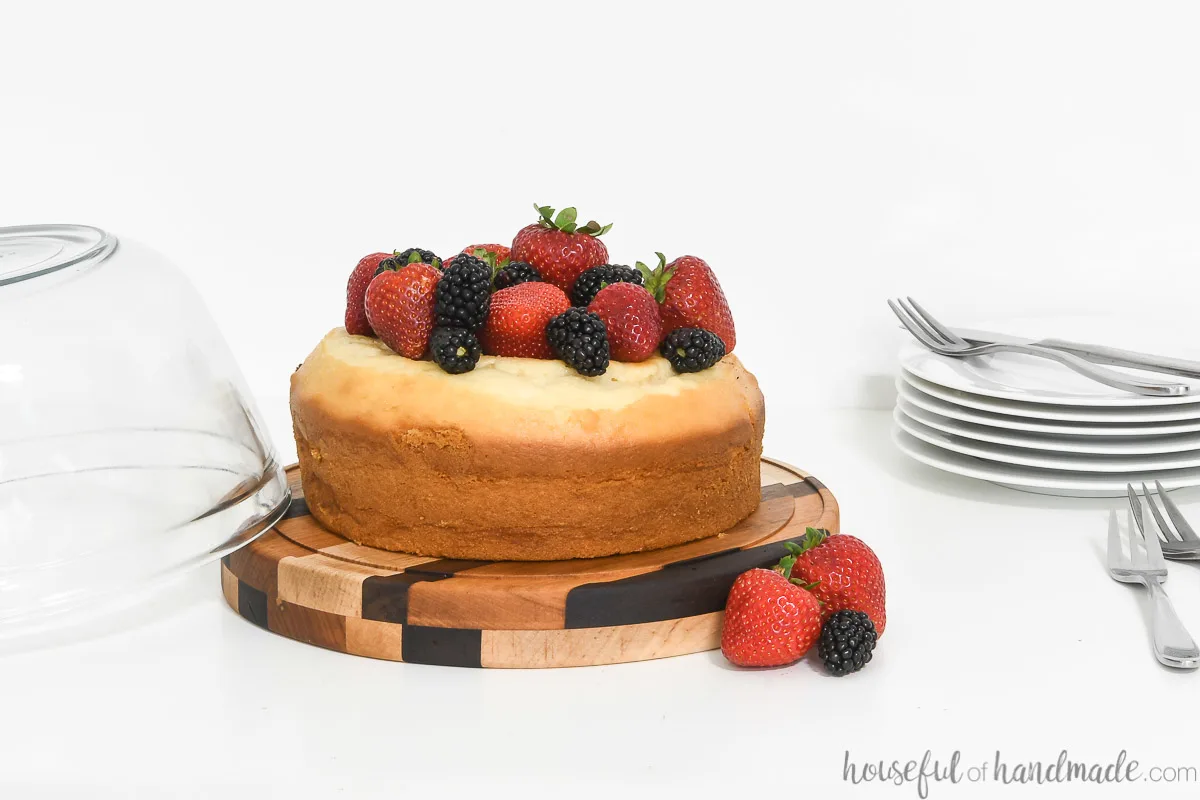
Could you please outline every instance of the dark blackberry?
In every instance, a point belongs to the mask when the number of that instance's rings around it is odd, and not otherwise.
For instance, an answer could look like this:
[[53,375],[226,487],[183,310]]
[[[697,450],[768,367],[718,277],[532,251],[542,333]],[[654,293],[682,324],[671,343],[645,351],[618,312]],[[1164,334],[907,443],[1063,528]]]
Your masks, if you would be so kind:
[[833,676],[843,676],[859,670],[871,660],[877,637],[875,626],[866,613],[852,610],[842,610],[833,614],[825,621],[818,643],[818,655]]
[[[411,263],[425,263],[440,269],[442,265],[441,259],[431,251],[418,248],[410,248],[397,252],[393,256],[383,259],[378,266],[375,274],[376,276],[387,270],[397,270]],[[417,258],[413,259],[415,253]]]
[[639,270],[627,266],[606,264],[586,269],[577,279],[572,289],[571,300],[574,306],[585,307],[592,301],[597,293],[607,285],[620,282],[633,283],[639,285],[644,285],[644,277]]
[[511,262],[497,273],[494,280],[495,289],[499,290],[528,282],[542,282],[543,278],[536,268],[525,262]]
[[556,355],[582,375],[592,377],[604,374],[609,364],[610,352],[605,325],[598,315],[581,308],[572,308],[554,317],[547,323],[546,334],[549,345]]
[[474,333],[462,328],[438,327],[433,330],[430,341],[430,352],[433,360],[446,372],[452,374],[460,374],[473,370],[481,354],[480,345]]
[[660,351],[663,356],[668,359],[676,371],[682,373],[698,372],[710,368],[725,356],[726,351],[724,342],[715,333],[697,328],[680,328],[671,332],[662,343]]
[[435,326],[464,328],[472,331],[477,330],[484,324],[490,306],[491,284],[491,270],[486,263],[473,256],[459,253],[446,267],[435,289]]

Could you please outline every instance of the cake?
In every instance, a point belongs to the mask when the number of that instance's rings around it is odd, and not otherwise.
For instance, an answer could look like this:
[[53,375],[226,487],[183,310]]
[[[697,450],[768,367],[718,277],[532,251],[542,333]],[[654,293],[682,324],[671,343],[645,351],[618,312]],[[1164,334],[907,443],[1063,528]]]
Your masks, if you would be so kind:
[[[764,403],[755,378],[731,352],[735,337],[725,298],[706,263],[690,256],[641,270],[609,265],[595,222],[587,232],[551,218],[538,227],[559,238],[544,250],[495,245],[473,246],[446,262],[421,249],[364,257],[349,282],[346,326],[330,331],[291,377],[291,407],[305,500],[313,516],[329,530],[362,545],[424,556],[484,560],[552,560],[597,557],[655,549],[718,534],[747,517],[759,505]],[[562,241],[588,240],[577,263],[562,264]]]

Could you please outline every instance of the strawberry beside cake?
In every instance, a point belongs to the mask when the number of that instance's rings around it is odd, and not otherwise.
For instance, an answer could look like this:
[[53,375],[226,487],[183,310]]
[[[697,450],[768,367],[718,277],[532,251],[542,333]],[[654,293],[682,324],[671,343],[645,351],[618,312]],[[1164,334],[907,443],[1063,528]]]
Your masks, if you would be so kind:
[[730,351],[735,343],[732,316],[713,271],[699,258],[660,259],[656,269],[608,264],[608,251],[598,238],[609,226],[576,224],[575,210],[538,207],[539,222],[520,230],[511,247],[476,244],[446,260],[419,248],[364,257],[348,282],[346,325],[329,333],[292,377],[291,404],[305,498],[314,517],[333,532],[364,545],[428,556],[490,560],[551,560],[602,556],[658,548],[718,534],[748,516],[758,506],[764,405],[756,380]]

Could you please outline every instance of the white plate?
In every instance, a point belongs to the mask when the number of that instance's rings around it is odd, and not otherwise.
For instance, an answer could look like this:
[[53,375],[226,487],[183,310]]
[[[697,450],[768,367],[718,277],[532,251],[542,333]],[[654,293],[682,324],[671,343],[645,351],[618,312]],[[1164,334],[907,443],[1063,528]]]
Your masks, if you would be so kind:
[[893,439],[899,449],[914,460],[947,472],[988,481],[1010,488],[1041,494],[1074,497],[1125,497],[1127,483],[1160,480],[1167,490],[1200,485],[1200,469],[1186,469],[1161,472],[1118,474],[1055,471],[998,463],[944,450],[919,440],[896,427],[893,432]]
[[1011,464],[1058,471],[1120,473],[1159,471],[1200,467],[1200,451],[1193,450],[1179,453],[1140,455],[1120,455],[1059,453],[983,442],[941,432],[912,419],[897,407],[893,414],[895,423],[907,433],[925,442],[943,449],[1005,464]]
[[1043,421],[1022,417],[991,413],[957,405],[926,394],[903,378],[896,380],[897,391],[901,398],[925,410],[953,419],[999,429],[1049,434],[1057,434],[1077,436],[1130,437],[1177,435],[1200,431],[1200,419],[1139,424],[1135,423],[1082,423]]
[[[934,354],[912,339],[902,346],[899,356],[901,366],[913,375],[942,387],[979,396],[1018,402],[1101,408],[1118,407],[1143,407],[1200,403],[1200,381],[1154,374],[1155,378],[1179,381],[1193,387],[1194,394],[1178,397],[1150,397],[1124,392],[1086,378],[1068,368],[1045,359],[1009,353],[966,359],[958,359]],[[1079,317],[1071,318],[1013,320],[982,324],[979,328],[1035,339],[1053,337],[1108,344],[1128,349],[1200,360],[1200,352],[1186,344],[1193,339],[1153,321],[1140,319]],[[1150,373],[1113,367],[1117,371],[1144,377]]]
[[929,411],[901,397],[897,401],[897,407],[908,417],[934,430],[982,442],[1063,453],[1114,455],[1148,455],[1200,450],[1200,433],[1159,436],[1102,436],[1024,432],[1016,432],[958,420]]
[[925,393],[954,404],[990,412],[1038,419],[1077,422],[1132,422],[1141,423],[1200,419],[1200,404],[1123,407],[1090,407],[1021,402],[987,397],[964,392],[937,385],[902,370],[903,378]]

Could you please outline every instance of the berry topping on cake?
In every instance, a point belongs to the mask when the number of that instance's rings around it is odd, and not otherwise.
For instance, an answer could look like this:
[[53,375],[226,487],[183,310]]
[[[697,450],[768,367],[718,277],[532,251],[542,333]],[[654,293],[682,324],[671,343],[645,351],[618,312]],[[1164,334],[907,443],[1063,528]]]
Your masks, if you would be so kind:
[[[594,312],[603,322],[606,329],[612,359],[621,362],[641,362],[657,352],[663,333],[657,304],[652,297],[639,282],[621,282],[611,283],[600,290],[587,306],[588,311]],[[580,280],[587,277],[587,272]]]
[[495,289],[499,290],[528,282],[541,282],[543,279],[540,273],[529,263],[519,262],[510,262],[496,273],[494,280]]
[[361,259],[352,272],[347,285],[347,300],[345,316],[345,328],[351,335],[364,335],[369,336],[373,334],[365,309],[365,298],[367,290],[381,261],[392,257],[387,253],[374,253]]
[[571,294],[572,303],[576,306],[585,307],[589,305],[599,291],[608,285],[622,282],[643,285],[644,281],[642,273],[638,270],[627,266],[605,264],[586,269],[575,282]]
[[820,601],[798,581],[790,578],[795,556],[789,555],[784,557],[774,569],[753,569],[739,575],[732,587],[727,600],[721,642],[722,653],[731,663],[746,667],[770,667],[791,664],[802,658],[820,636],[822,627]]
[[435,324],[439,327],[456,327],[474,331],[482,326],[488,314],[492,279],[492,269],[487,263],[471,255],[459,254],[446,263],[436,290]]
[[869,546],[854,536],[843,534],[831,534],[823,529],[808,528],[801,544],[792,546],[796,559],[794,574],[807,582],[815,583],[814,594],[823,602],[826,616],[844,609],[865,612],[874,623],[878,636],[882,638],[886,625],[885,598],[886,594],[883,570],[879,559]]
[[877,641],[875,626],[867,614],[859,611],[841,610],[829,616],[825,622],[818,643],[818,655],[830,674],[840,677],[859,670],[870,661]]
[[711,331],[721,338],[727,352],[733,352],[736,344],[735,328],[730,308],[716,276],[705,261],[695,256],[683,256],[667,263],[663,254],[658,253],[659,265],[653,271],[639,261],[637,266],[643,273],[646,286],[661,304],[660,313],[666,330],[688,327]]
[[683,373],[699,372],[711,367],[720,361],[726,354],[725,346],[720,337],[710,331],[694,328],[681,328],[671,331],[663,341],[659,351],[671,363],[676,372]]
[[555,357],[546,339],[546,325],[554,317],[570,308],[570,301],[560,288],[544,282],[528,282],[497,291],[492,295],[491,306],[487,319],[479,334],[480,343],[485,353],[500,356],[551,359]]
[[433,360],[446,372],[452,374],[460,374],[473,370],[481,354],[481,349],[475,334],[463,328],[439,327],[433,330],[430,339],[430,353]]
[[607,232],[612,226],[590,221],[582,226],[577,225],[577,212],[575,208],[566,208],[556,213],[550,206],[540,207],[534,204],[541,220],[520,230],[514,239],[511,250],[512,260],[527,262],[539,271],[545,281],[569,292],[581,273],[590,267],[608,263],[608,250],[598,237]]
[[608,367],[610,356],[609,344],[604,323],[598,314],[579,308],[571,308],[549,320],[544,332],[551,348],[558,357],[582,375],[592,377],[604,374]]
[[433,327],[437,285],[441,275],[438,269],[423,263],[414,263],[397,270],[386,270],[373,279],[366,293],[365,305],[368,321],[378,337],[395,352],[410,359],[420,359],[426,352]]

